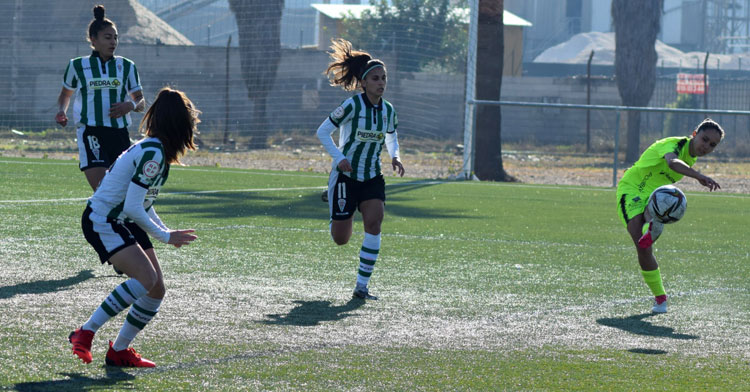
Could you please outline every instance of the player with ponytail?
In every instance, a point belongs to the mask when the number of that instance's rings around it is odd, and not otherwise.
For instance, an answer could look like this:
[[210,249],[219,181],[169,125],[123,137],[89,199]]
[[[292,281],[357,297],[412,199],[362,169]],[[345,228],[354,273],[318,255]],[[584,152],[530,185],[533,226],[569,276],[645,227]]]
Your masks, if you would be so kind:
[[[58,111],[54,120],[64,128],[68,122],[67,111],[72,95],[76,94],[73,110],[73,115],[79,152],[79,165],[92,189],[96,190],[107,170],[121,153],[131,145],[128,128],[131,122],[129,111],[144,111],[145,103],[137,69],[131,60],[114,55],[119,40],[117,28],[113,21],[105,17],[105,7],[97,4],[93,9],[94,19],[88,24],[87,37],[93,50],[89,56],[78,57],[70,60],[64,73],[61,91],[57,101]],[[131,227],[132,231],[138,231],[138,227]],[[115,268],[116,273],[122,273]]]
[[143,118],[140,126],[145,136],[118,157],[87,204],[81,219],[82,230],[85,238],[97,253],[101,262],[110,262],[129,278],[114,289],[81,327],[72,332],[69,337],[73,353],[85,363],[92,362],[91,349],[93,338],[101,326],[122,311],[129,309],[122,327],[114,342],[110,341],[105,359],[106,365],[126,367],[155,367],[154,362],[144,359],[130,346],[135,337],[157,314],[166,292],[160,264],[152,246],[146,246],[143,241],[145,236],[132,231],[134,227],[165,243],[171,244],[178,248],[195,240],[194,230],[170,230],[152,208],[161,187],[167,180],[171,163],[180,163],[179,158],[189,150],[195,150],[194,140],[199,113],[183,92],[169,88],[163,88]]
[[[362,215],[364,227],[364,240],[360,249],[356,283],[353,296],[362,299],[378,299],[369,293],[368,284],[380,251],[381,241],[381,228],[385,207],[385,184],[381,169],[381,154],[384,143],[390,156],[392,167],[400,176],[404,176],[404,168],[400,160],[397,133],[397,116],[392,104],[383,98],[387,83],[387,71],[384,63],[365,52],[354,50],[350,42],[341,39],[333,41],[330,54],[332,61],[324,72],[330,78],[332,86],[338,86],[347,91],[363,91],[347,99],[326,118],[317,130],[317,135],[322,144],[333,159],[327,194],[331,221],[330,232],[333,241],[338,245],[345,245],[351,237],[354,212],[358,209]],[[337,145],[331,136],[338,128],[340,132],[339,141]]]
[[624,174],[617,187],[617,209],[620,218],[636,248],[641,273],[645,282],[654,296],[653,313],[667,313],[667,296],[663,283],[659,266],[653,254],[653,243],[662,232],[663,224],[652,217],[647,217],[646,211],[649,197],[654,190],[664,185],[671,185],[685,176],[693,178],[710,191],[721,189],[716,181],[692,168],[698,158],[710,154],[724,138],[724,129],[716,122],[707,118],[696,127],[691,136],[683,137],[670,137],[658,140],[645,150],[638,160]]
[[113,21],[105,17],[105,7],[97,4],[93,9],[94,19],[88,24],[87,37],[93,50],[90,55],[74,58],[69,61],[64,73],[62,87],[57,102],[58,111],[54,120],[64,127],[68,122],[67,111],[72,95],[76,94],[73,110],[73,117],[79,151],[79,165],[92,189],[96,190],[107,169],[123,151],[129,147],[130,141],[127,127],[131,124],[130,111],[144,111],[145,103],[138,73],[134,63],[130,60],[114,54],[117,47],[119,38],[117,28]]

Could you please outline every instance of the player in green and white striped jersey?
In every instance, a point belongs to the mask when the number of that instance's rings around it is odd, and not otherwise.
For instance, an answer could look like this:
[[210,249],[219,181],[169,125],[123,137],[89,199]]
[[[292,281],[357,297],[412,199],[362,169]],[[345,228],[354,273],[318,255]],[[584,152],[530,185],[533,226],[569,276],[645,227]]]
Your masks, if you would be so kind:
[[93,49],[92,54],[70,60],[64,73],[62,89],[58,98],[58,112],[55,117],[56,122],[64,126],[69,122],[66,113],[72,95],[77,92],[73,109],[74,124],[77,128],[80,168],[84,173],[92,189],[96,190],[107,169],[121,153],[130,145],[130,141],[127,128],[131,122],[129,111],[142,111],[145,107],[139,76],[134,63],[130,60],[113,54],[119,42],[115,23],[105,17],[104,6],[99,5],[93,8],[94,18],[88,26],[88,37]]
[[129,346],[135,337],[156,314],[165,295],[164,281],[158,259],[146,233],[161,241],[178,247],[189,244],[195,239],[194,230],[170,230],[157,215],[152,205],[168,176],[170,163],[179,163],[179,158],[188,150],[194,150],[194,135],[198,121],[197,112],[188,98],[180,91],[164,88],[159,92],[155,101],[143,118],[142,125],[146,137],[132,146],[117,159],[88,203],[81,220],[84,236],[98,254],[102,263],[109,261],[130,278],[115,288],[82,326],[71,333],[69,339],[73,346],[73,353],[87,363],[92,362],[91,345],[94,335],[103,324],[130,306],[127,317],[115,341],[111,343],[106,355],[106,363],[111,366],[154,367],[154,363],[141,357]]
[[[325,73],[333,73],[332,86],[340,86],[348,91],[361,88],[363,92],[344,101],[318,128],[317,135],[333,160],[327,195],[331,220],[331,237],[337,245],[347,244],[352,234],[353,213],[358,209],[362,213],[365,235],[359,255],[359,265],[353,297],[365,299],[378,299],[369,293],[368,284],[379,253],[381,241],[381,226],[384,214],[385,184],[381,170],[381,154],[384,143],[391,157],[392,167],[400,176],[404,176],[404,168],[400,160],[397,135],[397,115],[392,105],[382,97],[386,89],[387,74],[384,62],[372,58],[368,53],[353,50],[349,41],[341,39],[333,42],[331,56],[332,60]],[[340,132],[339,145],[335,144],[331,136],[338,128]]]

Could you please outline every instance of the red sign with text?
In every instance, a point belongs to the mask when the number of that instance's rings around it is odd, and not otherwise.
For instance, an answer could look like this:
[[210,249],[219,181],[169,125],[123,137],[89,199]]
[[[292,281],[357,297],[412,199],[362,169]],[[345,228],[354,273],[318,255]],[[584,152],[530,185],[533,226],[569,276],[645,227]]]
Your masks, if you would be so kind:
[[708,81],[706,78],[706,83],[704,84],[704,74],[697,74],[677,73],[677,79],[676,90],[678,94],[705,94],[705,89],[708,85]]

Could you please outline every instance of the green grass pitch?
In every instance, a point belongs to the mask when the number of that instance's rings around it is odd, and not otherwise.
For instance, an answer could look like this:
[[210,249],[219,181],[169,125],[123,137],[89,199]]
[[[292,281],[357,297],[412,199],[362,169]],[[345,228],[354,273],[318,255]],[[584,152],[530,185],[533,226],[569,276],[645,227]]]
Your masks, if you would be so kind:
[[328,178],[319,174],[175,166],[155,208],[170,228],[196,228],[199,240],[181,250],[156,243],[168,291],[159,315],[138,335],[133,346],[158,366],[154,369],[117,369],[103,365],[107,341],[115,338],[123,320],[123,313],[103,326],[93,342],[94,362],[85,366],[72,355],[67,338],[123,279],[101,264],[81,234],[80,217],[89,189],[75,161],[0,158],[0,390],[298,390],[302,391],[359,390],[659,390],[749,390],[750,358],[750,196],[720,193],[688,193],[688,210],[682,222],[669,226],[655,246],[670,299],[670,314],[650,315],[650,295],[638,271],[634,249],[616,215],[613,189],[440,181],[387,178],[387,202],[381,250],[370,288],[382,300],[364,303],[350,300],[363,232],[359,217],[350,244],[335,247],[328,233],[327,207],[318,197]]

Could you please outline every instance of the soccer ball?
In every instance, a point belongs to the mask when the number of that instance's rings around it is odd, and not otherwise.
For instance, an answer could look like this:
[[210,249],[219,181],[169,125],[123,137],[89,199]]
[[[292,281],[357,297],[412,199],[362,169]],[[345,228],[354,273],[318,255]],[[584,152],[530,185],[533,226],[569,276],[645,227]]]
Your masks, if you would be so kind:
[[686,210],[687,204],[686,196],[680,189],[672,185],[664,185],[653,191],[648,200],[646,209],[651,218],[662,223],[667,224],[676,222],[682,218]]

